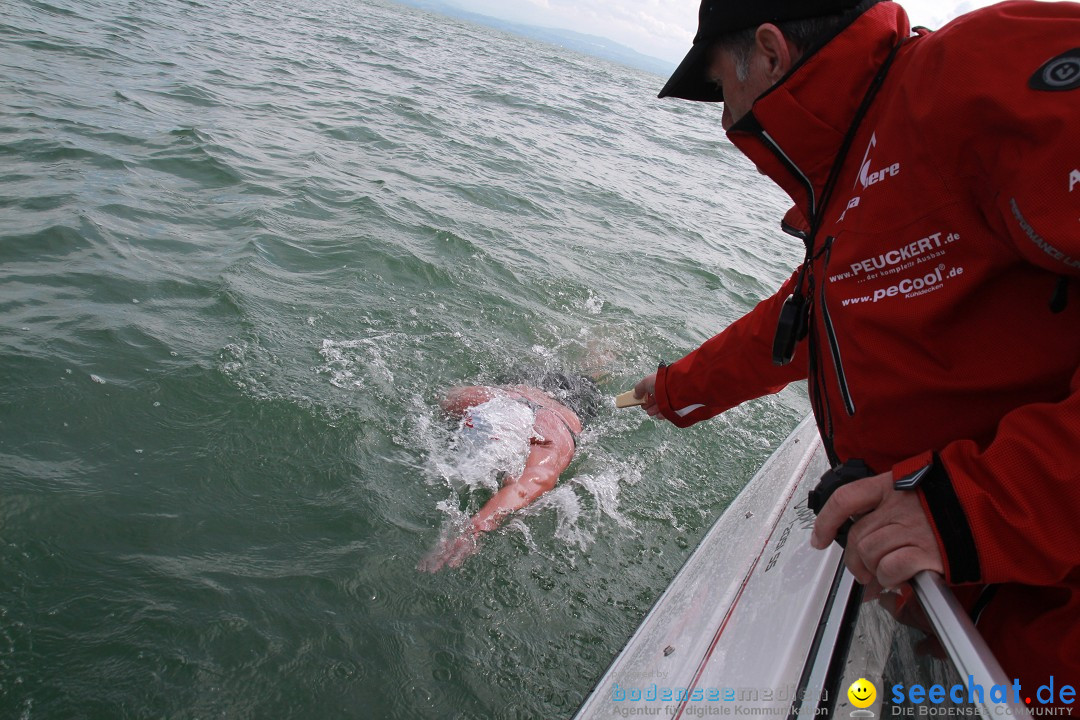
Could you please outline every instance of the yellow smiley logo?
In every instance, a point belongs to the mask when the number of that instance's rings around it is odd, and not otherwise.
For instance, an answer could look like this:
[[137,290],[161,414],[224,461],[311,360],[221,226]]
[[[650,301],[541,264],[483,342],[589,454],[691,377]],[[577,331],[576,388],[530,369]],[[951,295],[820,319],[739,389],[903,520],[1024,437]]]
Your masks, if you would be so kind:
[[860,678],[849,687],[848,694],[849,701],[857,708],[864,709],[870,706],[876,698],[876,687],[864,678]]

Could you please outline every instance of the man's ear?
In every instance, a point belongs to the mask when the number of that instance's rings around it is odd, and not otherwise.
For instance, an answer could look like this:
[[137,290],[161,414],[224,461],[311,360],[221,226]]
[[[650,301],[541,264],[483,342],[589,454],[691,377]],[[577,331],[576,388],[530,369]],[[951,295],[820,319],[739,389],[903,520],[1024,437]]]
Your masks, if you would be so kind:
[[767,78],[774,83],[780,80],[791,68],[796,60],[795,49],[784,36],[782,32],[776,25],[765,23],[758,27],[755,36],[755,52],[763,63]]

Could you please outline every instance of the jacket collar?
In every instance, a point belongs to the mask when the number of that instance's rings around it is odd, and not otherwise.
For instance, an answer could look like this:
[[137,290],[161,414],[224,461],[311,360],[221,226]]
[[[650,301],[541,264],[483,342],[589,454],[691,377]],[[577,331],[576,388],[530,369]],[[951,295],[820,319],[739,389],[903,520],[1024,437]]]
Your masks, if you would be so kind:
[[874,78],[894,47],[911,33],[906,12],[894,2],[884,2],[872,7],[816,52],[809,56],[755,102],[750,112],[729,129],[728,137],[762,172],[770,177],[790,195],[800,210],[809,218],[816,212],[826,180],[856,113]]

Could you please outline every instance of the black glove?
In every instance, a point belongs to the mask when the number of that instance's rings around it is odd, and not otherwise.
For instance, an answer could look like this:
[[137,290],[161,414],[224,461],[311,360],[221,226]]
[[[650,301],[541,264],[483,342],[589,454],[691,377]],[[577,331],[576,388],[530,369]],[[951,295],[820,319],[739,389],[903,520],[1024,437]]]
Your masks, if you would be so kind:
[[[853,481],[876,475],[862,459],[850,459],[839,466],[824,473],[816,487],[810,491],[808,498],[808,506],[817,516],[833,493],[840,487]],[[847,535],[854,521],[849,518],[839,528],[836,535],[836,542],[842,547],[846,547]]]

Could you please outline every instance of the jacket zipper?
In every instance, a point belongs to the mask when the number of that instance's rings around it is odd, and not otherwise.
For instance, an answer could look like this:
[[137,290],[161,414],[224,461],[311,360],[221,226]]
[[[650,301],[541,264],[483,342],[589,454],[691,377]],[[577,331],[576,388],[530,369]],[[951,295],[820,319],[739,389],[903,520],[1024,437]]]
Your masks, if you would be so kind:
[[[837,337],[828,309],[825,294],[827,282],[822,281],[820,288],[820,295],[821,313],[838,382],[845,408],[849,416],[854,416],[856,410],[846,378]],[[825,240],[823,269],[822,278],[826,278],[832,245],[836,238],[830,235]]]
[[759,137],[765,145],[777,158],[803,185],[806,190],[809,204],[809,212],[804,216],[809,219],[815,217],[818,209],[817,204],[817,199],[813,183],[809,179],[771,136],[764,129],[760,129]]

